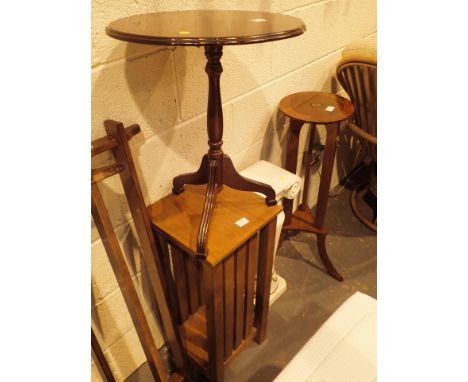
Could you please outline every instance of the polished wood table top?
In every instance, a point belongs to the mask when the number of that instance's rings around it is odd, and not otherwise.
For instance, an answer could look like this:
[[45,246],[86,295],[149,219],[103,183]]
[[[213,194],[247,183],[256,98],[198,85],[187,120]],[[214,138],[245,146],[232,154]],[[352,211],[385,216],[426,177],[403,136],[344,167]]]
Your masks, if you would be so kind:
[[106,29],[106,33],[113,38],[129,42],[159,45],[186,45],[190,46],[211,45],[228,45],[247,44],[278,40],[293,37],[304,33],[306,27],[300,18],[276,13],[248,11],[214,10],[189,10],[181,11],[141,14],[120,19],[110,23]]
[[207,62],[205,68],[208,78],[208,97],[207,114],[208,152],[202,158],[200,167],[196,172],[178,175],[173,180],[173,193],[178,195],[184,193],[184,186],[188,184],[198,185],[207,184],[204,204],[200,206],[203,210],[199,226],[197,244],[197,254],[203,258],[209,254],[207,245],[209,228],[218,193],[223,194],[223,185],[237,190],[257,192],[265,195],[264,203],[269,206],[277,204],[275,192],[271,186],[242,177],[237,171],[228,155],[222,151],[223,117],[220,84],[220,77],[223,70],[221,63],[224,45],[254,44],[290,38],[303,34],[306,28],[304,23],[298,18],[277,13],[249,11],[203,10],[165,12],[136,15],[114,21],[107,26],[106,33],[111,37],[128,42],[157,45],[204,46]]
[[351,116],[354,112],[354,105],[348,100],[338,95],[330,93],[310,91],[296,93],[289,95],[282,99],[279,105],[279,109],[285,114],[293,119],[305,122],[319,123],[331,123],[343,121]]

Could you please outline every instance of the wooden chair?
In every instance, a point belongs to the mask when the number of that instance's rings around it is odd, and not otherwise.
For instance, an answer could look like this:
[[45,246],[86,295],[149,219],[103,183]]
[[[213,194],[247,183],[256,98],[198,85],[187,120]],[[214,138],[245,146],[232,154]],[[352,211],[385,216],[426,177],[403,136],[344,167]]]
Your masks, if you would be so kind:
[[[337,67],[337,76],[338,80],[349,96],[355,107],[355,123],[349,122],[347,125],[354,134],[364,143],[363,147],[368,151],[364,162],[370,166],[370,180],[352,192],[351,197],[351,206],[355,214],[359,219],[363,223],[372,230],[377,231],[377,137],[377,57],[375,48],[372,44],[361,43],[355,46],[351,46],[343,51],[343,57]],[[374,197],[375,203],[374,215],[371,221],[361,211],[358,206],[358,201],[368,194]]]

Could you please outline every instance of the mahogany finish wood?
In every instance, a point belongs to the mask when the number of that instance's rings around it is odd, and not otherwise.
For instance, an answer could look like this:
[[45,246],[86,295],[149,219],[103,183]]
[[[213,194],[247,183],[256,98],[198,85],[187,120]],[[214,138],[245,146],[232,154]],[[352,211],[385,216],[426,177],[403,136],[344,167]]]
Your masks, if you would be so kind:
[[152,13],[136,15],[120,19],[110,23],[106,29],[106,33],[113,38],[129,42],[159,45],[195,46],[212,45],[233,45],[259,43],[278,40],[297,36],[303,33],[306,28],[301,19],[295,17],[276,13],[249,11],[217,10],[189,10],[183,11]]
[[[245,193],[225,186],[213,211],[212,233],[209,237],[210,252],[205,260],[197,257],[197,230],[201,216],[200,207],[204,204],[205,186],[187,185],[185,192],[179,196],[171,194],[150,206],[154,229],[161,241],[171,250],[159,252],[171,258],[162,262],[174,281],[167,283],[177,290],[172,295],[175,299],[173,305],[178,307],[180,314],[180,331],[185,349],[192,364],[212,381],[223,381],[224,369],[252,339],[262,342],[266,334],[276,223],[276,217],[281,210],[280,206],[266,207],[262,198],[254,193]],[[200,289],[203,295],[203,302],[196,304],[195,296]],[[250,222],[241,227],[235,224],[242,216]]]
[[109,260],[123,296],[140,341],[152,374],[156,381],[161,382],[168,381],[162,361],[160,357],[140,301],[134,285],[119,243],[110,220],[97,184],[92,182],[92,213],[95,224],[99,232]]
[[[115,137],[109,135],[104,137],[96,139],[97,140],[92,141],[91,146],[91,158],[103,152],[108,151],[118,146],[119,140]],[[135,135],[138,134],[141,130],[139,125],[135,124],[125,128],[125,135],[128,141]]]
[[375,205],[377,200],[377,64],[376,57],[369,59],[362,57],[350,57],[342,59],[337,68],[337,77],[340,83],[349,95],[356,107],[355,119],[356,123],[348,123],[347,126],[355,135],[359,137],[364,147],[367,151],[367,155],[370,160],[370,173],[369,180],[353,191],[350,198],[351,204],[351,208],[360,221],[373,231],[377,232],[377,205],[374,206],[374,211],[372,220],[365,216],[358,207],[358,201],[363,198],[366,194],[370,193],[375,200]]
[[96,364],[102,376],[106,382],[115,382],[115,379],[113,375],[109,365],[106,359],[99,343],[94,333],[93,329],[91,329],[91,342],[92,350],[96,358]]
[[255,340],[259,345],[264,341],[266,337],[268,314],[270,293],[273,264],[273,257],[269,255],[274,252],[276,229],[276,218],[273,222],[272,220],[268,225],[261,229],[259,237],[258,270],[257,279],[256,301],[255,310],[255,322],[254,324],[257,330]]
[[[148,212],[146,207],[128,142],[140,129],[137,124],[126,128],[119,122],[108,120],[104,123],[108,136],[92,142],[92,147],[96,148],[95,152],[102,152],[111,149],[115,160],[119,166],[119,173],[141,246],[143,258],[147,269],[153,293],[155,297],[162,322],[163,328],[170,346],[176,367],[185,377],[189,377],[187,361],[182,351],[180,336],[175,326],[175,316],[173,308],[168,303],[168,289],[165,282],[163,266],[160,262],[159,249],[156,244],[151,228]],[[100,145],[104,142],[116,142],[111,144],[104,143],[105,149]],[[173,377],[180,379],[178,374]],[[97,186],[94,182],[97,192]]]
[[[328,255],[325,242],[328,231],[324,226],[329,193],[336,151],[337,139],[341,123],[349,119],[354,114],[354,107],[352,103],[344,98],[334,94],[322,92],[301,92],[289,95],[282,99],[279,105],[279,109],[290,118],[289,132],[287,150],[286,169],[296,174],[299,138],[302,126],[306,123],[310,123],[311,127],[308,147],[305,156],[305,174],[303,196],[302,202],[295,213],[292,214],[293,200],[284,199],[285,222],[283,226],[283,231],[304,231],[313,233],[317,235],[317,247],[319,255],[327,271],[332,277],[341,282],[343,278],[335,268]],[[314,136],[317,124],[322,124],[326,126],[326,142],[324,152],[315,217],[307,203],[307,196],[309,188]]]
[[177,45],[204,46],[207,62],[205,70],[208,76],[209,86],[207,117],[207,127],[209,139],[209,150],[207,155],[203,157],[199,170],[194,173],[180,175],[173,180],[173,193],[178,194],[183,192],[185,184],[208,184],[197,240],[197,255],[202,258],[208,256],[208,233],[218,192],[226,185],[239,190],[259,192],[266,196],[265,203],[270,206],[276,204],[275,193],[271,186],[242,177],[235,169],[230,158],[222,152],[223,120],[220,86],[220,76],[223,70],[221,60],[223,45],[233,45],[266,42],[297,36],[305,32],[305,24],[298,18],[282,14],[263,12],[237,11],[198,10],[144,14],[127,17],[110,23],[106,29],[107,35],[120,40],[138,43],[160,45]]

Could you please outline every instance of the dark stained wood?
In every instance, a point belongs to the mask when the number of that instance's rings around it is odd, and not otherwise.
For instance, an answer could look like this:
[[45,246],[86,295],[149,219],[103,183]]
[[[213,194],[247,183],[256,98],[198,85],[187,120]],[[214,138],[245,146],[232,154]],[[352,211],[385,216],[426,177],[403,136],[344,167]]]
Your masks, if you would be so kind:
[[[301,120],[290,119],[287,142],[286,169],[292,173],[296,174],[297,170],[297,166],[298,150],[300,134],[301,129],[304,124]],[[291,220],[293,204],[293,200],[284,198],[283,203],[285,215],[285,224],[289,224]]]
[[91,172],[91,182],[97,183],[124,170],[125,169],[125,165],[117,163],[105,166],[96,169],[92,169]]
[[[212,240],[216,240],[216,245],[210,247],[209,255],[206,260],[196,260],[195,243],[190,243],[190,237],[196,238],[196,230],[198,226],[197,207],[204,202],[204,187],[188,185],[186,191],[178,197],[172,194],[150,206],[150,210],[154,219],[154,227],[161,239],[171,241],[174,277],[186,280],[185,286],[178,286],[176,281],[174,287],[183,305],[187,305],[186,312],[182,312],[180,331],[185,350],[194,367],[214,381],[222,381],[225,366],[258,334],[257,327],[265,337],[268,308],[277,214],[281,211],[281,207],[266,207],[258,195],[238,191],[225,186],[214,212]],[[196,300],[189,292],[195,287],[187,285],[197,282],[197,277],[188,275],[195,272],[195,261],[202,265],[202,288],[204,305],[199,305],[196,312],[189,311],[191,302]],[[245,216],[250,222],[241,228],[233,223]],[[263,262],[258,263],[259,235],[262,243],[261,248]],[[257,306],[254,307],[255,279],[257,275]],[[184,259],[184,270],[176,258]],[[260,267],[270,267],[270,270],[259,271]],[[191,265],[192,271],[188,270]]]
[[332,123],[327,126],[327,131],[325,147],[322,163],[322,170],[319,187],[317,203],[314,223],[318,228],[322,228],[325,218],[328,202],[328,198],[332,176],[336,150],[336,144],[339,127],[339,123]]
[[106,33],[110,36],[120,40],[137,43],[160,45],[187,45],[191,46],[249,44],[278,40],[292,37],[302,34],[306,29],[304,23],[298,18],[277,13],[247,11],[203,10],[189,10],[170,12],[150,13],[132,16],[117,20],[109,24],[106,29]]
[[126,263],[117,238],[110,220],[97,184],[92,182],[91,186],[92,192],[92,215],[96,226],[100,235],[111,265],[134,325],[139,338],[152,374],[156,381],[167,381],[166,373],[148,324],[139,298],[132,281],[131,276]]
[[341,282],[343,281],[343,278],[340,274],[336,269],[330,259],[326,249],[326,234],[317,234],[317,247],[319,255],[329,274],[338,281]]
[[276,227],[276,218],[268,224],[268,225],[261,229],[259,239],[258,267],[256,293],[255,320],[255,326],[257,330],[255,341],[259,344],[263,342],[266,337],[267,329],[269,302],[271,282],[273,262]]
[[376,57],[358,55],[358,57],[344,57],[338,65],[337,72],[337,77],[340,83],[349,95],[352,101],[356,106],[355,120],[356,124],[348,122],[347,126],[355,135],[359,137],[362,144],[371,160],[370,167],[370,176],[368,180],[359,186],[352,193],[350,198],[352,210],[361,222],[374,231],[377,231],[377,207],[375,202],[373,217],[371,220],[360,211],[358,200],[362,198],[368,193],[372,194],[376,203],[377,195],[377,64]]
[[246,266],[247,244],[245,243],[236,251],[235,258],[235,311],[234,318],[235,316],[234,346],[235,350],[242,342],[244,335],[245,306],[245,288],[246,284],[245,282]]
[[[104,136],[106,137],[99,138],[91,142],[91,157],[94,157],[96,155],[112,149],[118,146],[119,142],[117,138],[112,136]],[[136,124],[126,127],[125,130],[125,135],[129,141],[132,137],[140,132],[140,126]]]
[[202,260],[203,268],[203,276],[205,289],[206,313],[206,321],[209,362],[208,368],[210,381],[223,381],[224,377],[224,336],[223,281],[223,270],[222,266],[213,267],[207,262]]
[[254,327],[248,337],[244,339],[238,347],[238,348],[234,350],[230,356],[224,361],[224,366],[225,368],[231,364],[234,360],[241,352],[245,347],[250,344],[255,337],[257,332],[255,328]]
[[91,346],[93,351],[96,358],[96,364],[105,382],[115,382],[115,379],[113,375],[109,365],[106,359],[99,343],[94,333],[93,329],[91,329]]
[[174,276],[175,283],[178,301],[180,319],[182,323],[188,318],[189,314],[189,302],[188,295],[187,278],[185,270],[184,259],[184,253],[176,246],[171,246],[172,260]]
[[208,182],[209,159],[206,153],[202,158],[202,160],[199,168],[196,172],[192,173],[188,173],[182,174],[178,176],[173,179],[173,185],[172,192],[177,195],[181,194],[184,190],[184,185],[187,184],[198,185],[207,184]]
[[197,260],[188,254],[184,254],[184,258],[185,268],[187,280],[187,286],[188,290],[190,314],[194,314],[198,310],[199,306],[199,276],[197,266]]
[[195,314],[191,316],[184,322],[180,328],[184,346],[190,358],[202,369],[208,370],[208,343],[207,336],[206,313],[206,307],[201,307]]
[[[262,197],[253,193],[240,191],[224,186],[223,191],[218,194],[218,201],[214,209],[211,227],[216,234],[209,236],[207,246],[209,250],[209,254],[206,260],[214,266],[235,250],[240,244],[246,241],[271,220],[281,211],[281,206],[274,206],[266,208]],[[197,234],[201,216],[201,212],[204,201],[206,186],[187,185],[185,192],[178,196],[171,194],[152,204],[149,208],[154,228],[189,253],[195,256],[196,248]],[[243,217],[247,218],[249,223],[240,228],[234,223]]]
[[181,324],[182,322],[179,311],[177,295],[175,283],[173,275],[172,264],[172,258],[169,252],[169,248],[170,244],[160,235],[156,231],[155,233],[156,243],[161,259],[162,268],[164,276],[164,280],[167,287],[168,305],[175,321],[177,324]]
[[303,189],[302,202],[299,207],[303,212],[308,206],[308,197],[310,182],[311,169],[312,165],[313,152],[314,138],[315,138],[316,124],[311,122],[311,127],[309,133],[309,138],[307,150],[304,156],[304,165],[305,169],[304,178],[304,184]]
[[181,375],[175,372],[174,373],[173,372],[169,378],[169,381],[172,382],[184,382],[184,377]]
[[254,312],[254,302],[255,282],[255,278],[257,270],[258,252],[258,235],[254,235],[248,242],[248,255],[246,263],[246,295],[245,299],[246,301],[244,335],[244,339],[248,338],[251,333],[253,328]]
[[207,245],[209,224],[210,224],[217,195],[217,185],[216,180],[217,176],[218,162],[216,159],[209,159],[208,183],[207,186],[204,205],[202,213],[201,220],[197,236],[197,258],[205,259],[208,255]]
[[224,356],[226,360],[233,352],[234,334],[235,314],[234,304],[235,298],[235,253],[226,258],[223,262],[224,296],[224,315],[225,325]]
[[[338,95],[324,92],[301,92],[292,94],[285,97],[280,101],[279,108],[286,115],[293,119],[305,122],[311,122],[319,124],[326,123],[339,122],[348,119],[354,112],[354,105],[348,100]],[[327,111],[327,107],[333,107],[333,111]]]
[[207,62],[205,70],[208,76],[209,88],[208,96],[207,123],[209,151],[197,172],[178,176],[173,181],[173,193],[178,194],[183,193],[185,184],[207,184],[204,206],[197,237],[197,254],[201,259],[208,255],[207,245],[209,228],[218,190],[225,184],[233,188],[248,191],[260,192],[266,195],[264,201],[268,206],[276,205],[275,192],[270,186],[244,178],[236,171],[230,159],[222,152],[223,121],[220,85],[220,76],[223,71],[221,61],[223,45],[259,43],[294,37],[304,33],[305,25],[300,19],[288,15],[264,12],[209,10],[186,11],[151,13],[131,16],[111,22],[106,29],[107,35],[120,40],[137,43],[161,45],[183,45],[204,46]]
[[370,183],[367,183],[352,191],[350,198],[351,206],[354,213],[358,219],[370,229],[377,233],[376,214],[376,205],[374,208],[374,215],[372,220],[363,214],[358,206],[358,201],[364,197],[370,190]]
[[292,215],[291,223],[283,225],[283,230],[286,231],[293,230],[297,230],[314,233],[315,234],[324,233],[328,233],[326,227],[319,228],[314,225],[314,216],[310,208],[306,206],[303,210],[299,209]]
[[178,176],[173,181],[173,192],[177,194],[183,192],[185,184],[196,184],[207,183],[204,207],[197,237],[197,256],[205,259],[207,255],[207,243],[210,224],[214,207],[216,202],[217,192],[226,184],[232,188],[247,191],[260,192],[266,194],[265,203],[270,206],[276,204],[275,192],[271,186],[242,177],[236,170],[230,158],[222,152],[223,118],[220,85],[220,77],[223,70],[220,60],[222,56],[222,45],[206,45],[205,50],[205,55],[207,59],[205,70],[208,76],[209,86],[208,98],[207,119],[208,142],[209,148],[207,156],[203,157],[201,166],[197,172]]
[[[181,327],[181,331],[184,345],[186,348],[190,358],[191,358],[204,374],[208,375],[208,359],[207,344],[206,319],[206,311],[205,307],[201,307],[197,313],[189,318]],[[252,328],[250,334],[245,338],[237,349],[231,352],[229,356],[224,359],[224,367],[227,367],[237,356],[254,338],[257,332],[255,328]]]
[[224,184],[232,188],[243,191],[248,191],[261,193],[265,195],[264,201],[267,206],[273,206],[277,204],[275,192],[271,186],[267,184],[249,179],[242,176],[237,172],[229,156],[224,153],[223,160],[223,180]]
[[174,358],[174,362],[179,371],[185,376],[189,377],[188,364],[182,351],[179,333],[175,327],[176,315],[172,309],[172,305],[168,304],[169,298],[160,254],[153,235],[149,215],[140,186],[136,170],[128,143],[128,139],[139,131],[139,125],[133,125],[125,129],[122,123],[110,120],[106,120],[104,123],[106,131],[108,135],[117,139],[119,144],[111,150],[116,162],[125,164],[125,170],[119,173],[140,243],[142,251],[143,259],[147,268],[152,290],[157,302],[158,308],[162,321],[162,325]]
[[[293,200],[284,199],[285,222],[283,226],[283,232],[290,231],[307,231],[317,235],[317,247],[320,257],[328,272],[331,276],[339,281],[343,281],[342,277],[333,265],[326,250],[325,239],[328,231],[324,226],[326,212],[336,150],[336,143],[340,125],[353,116],[355,108],[352,103],[344,98],[334,94],[322,92],[301,92],[289,95],[281,100],[279,107],[282,112],[290,118],[286,164],[286,170],[296,174],[297,166],[298,146],[300,130],[305,122],[311,123],[309,143],[305,157],[305,177],[302,203],[294,214],[292,212]],[[311,161],[313,150],[313,139],[315,132],[316,124],[325,124],[327,135],[321,173],[318,198],[314,217],[307,203],[307,199],[310,181]],[[333,110],[327,111],[328,106],[333,106]]]

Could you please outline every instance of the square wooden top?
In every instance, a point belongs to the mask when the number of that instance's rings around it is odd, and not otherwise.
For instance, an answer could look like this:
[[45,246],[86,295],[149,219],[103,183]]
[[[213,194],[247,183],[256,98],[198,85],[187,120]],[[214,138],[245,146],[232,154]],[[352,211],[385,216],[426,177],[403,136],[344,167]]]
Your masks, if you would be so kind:
[[[207,261],[212,265],[217,264],[278,215],[283,208],[279,205],[268,207],[262,197],[252,192],[240,191],[225,186],[218,194],[209,230],[207,243],[208,253]],[[166,235],[185,250],[194,255],[196,251],[196,244],[198,231],[205,198],[206,185],[186,185],[183,193],[179,195],[170,194],[148,207],[153,226],[160,232]],[[241,227],[234,224],[242,218],[246,218],[249,222]]]

